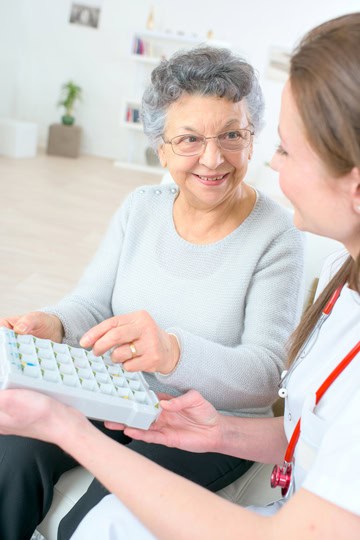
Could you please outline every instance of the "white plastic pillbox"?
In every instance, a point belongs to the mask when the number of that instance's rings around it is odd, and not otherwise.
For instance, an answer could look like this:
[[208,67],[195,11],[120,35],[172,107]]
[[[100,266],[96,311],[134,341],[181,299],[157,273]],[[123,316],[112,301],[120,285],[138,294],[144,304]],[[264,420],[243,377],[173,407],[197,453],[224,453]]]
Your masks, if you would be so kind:
[[109,354],[97,357],[91,351],[53,342],[46,339],[40,339],[30,335],[18,335],[11,330],[1,326],[0,331],[0,388],[25,388],[39,391],[79,410],[88,417],[93,419],[114,421],[147,430],[160,413],[159,403],[156,395],[149,387],[141,372],[126,372],[120,364],[112,363]]

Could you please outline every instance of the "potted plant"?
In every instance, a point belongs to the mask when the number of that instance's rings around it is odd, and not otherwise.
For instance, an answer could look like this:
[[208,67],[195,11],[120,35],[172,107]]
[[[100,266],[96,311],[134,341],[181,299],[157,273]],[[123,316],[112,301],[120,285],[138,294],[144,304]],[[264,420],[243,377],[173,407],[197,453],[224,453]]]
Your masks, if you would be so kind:
[[82,96],[82,89],[72,81],[69,81],[62,86],[62,94],[58,105],[65,107],[65,113],[62,117],[62,123],[69,126],[74,124],[75,120],[73,113],[74,107],[76,102],[81,100]]

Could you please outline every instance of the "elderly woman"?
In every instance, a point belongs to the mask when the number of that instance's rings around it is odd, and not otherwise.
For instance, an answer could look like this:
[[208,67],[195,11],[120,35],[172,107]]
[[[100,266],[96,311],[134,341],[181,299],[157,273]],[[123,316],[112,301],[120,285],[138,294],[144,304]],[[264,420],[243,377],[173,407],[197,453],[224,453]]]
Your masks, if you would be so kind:
[[[227,50],[207,47],[175,54],[170,60],[165,60],[153,71],[151,84],[144,94],[142,109],[144,129],[164,166],[169,170],[176,184],[140,188],[131,194],[113,218],[103,242],[76,289],[56,306],[21,316],[2,319],[0,323],[18,332],[89,347],[98,355],[112,348],[112,360],[123,363],[127,371],[143,370],[152,389],[177,396],[192,388],[201,392],[217,410],[239,416],[269,416],[285,354],[284,345],[297,321],[301,305],[302,245],[300,234],[293,226],[287,212],[245,182],[248,164],[252,156],[255,135],[261,127],[263,102],[258,82],[251,66]],[[0,491],[8,495],[0,499],[0,537],[9,540],[28,537],[47,512],[51,503],[53,485],[64,471],[76,465],[76,461],[53,445],[29,439],[2,436],[0,440],[1,470]],[[224,487],[246,471],[252,462],[215,453],[200,454],[129,439],[120,431],[106,431],[115,439],[163,466],[213,491]],[[60,525],[60,538],[69,538],[83,517],[107,493],[96,480]]]

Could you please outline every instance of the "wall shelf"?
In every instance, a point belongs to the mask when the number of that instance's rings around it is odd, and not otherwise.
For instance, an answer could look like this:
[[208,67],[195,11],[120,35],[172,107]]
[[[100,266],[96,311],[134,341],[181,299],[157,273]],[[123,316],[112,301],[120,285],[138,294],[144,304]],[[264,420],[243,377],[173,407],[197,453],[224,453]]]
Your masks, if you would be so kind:
[[145,30],[136,32],[135,36],[145,39],[148,39],[154,41],[161,41],[170,42],[185,43],[191,45],[195,45],[203,43],[210,45],[224,47],[229,47],[229,43],[228,43],[213,39],[209,39],[205,36],[200,36],[193,34],[184,34],[169,32],[161,32],[149,30]]
[[137,54],[133,53],[132,55],[131,53],[131,59],[135,62],[143,63],[145,64],[149,64],[155,67],[161,61],[161,57],[150,56],[143,54]]
[[134,130],[142,132],[143,130],[143,128],[142,123],[138,122],[123,121],[121,124],[121,126],[127,129]]

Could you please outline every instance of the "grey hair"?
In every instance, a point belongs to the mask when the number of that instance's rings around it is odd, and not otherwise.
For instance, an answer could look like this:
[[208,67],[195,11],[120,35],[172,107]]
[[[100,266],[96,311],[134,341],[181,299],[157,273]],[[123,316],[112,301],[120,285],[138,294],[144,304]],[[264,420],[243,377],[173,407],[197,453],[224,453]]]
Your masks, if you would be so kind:
[[223,97],[235,103],[244,99],[250,120],[256,134],[261,130],[263,123],[264,104],[263,95],[255,72],[251,65],[228,49],[209,46],[201,46],[187,51],[178,51],[169,60],[165,59],[152,71],[150,84],[144,92],[141,108],[141,118],[145,133],[148,137],[151,146],[155,151],[161,143],[164,131],[168,107],[175,102],[184,94],[198,94],[206,96],[212,96]]

